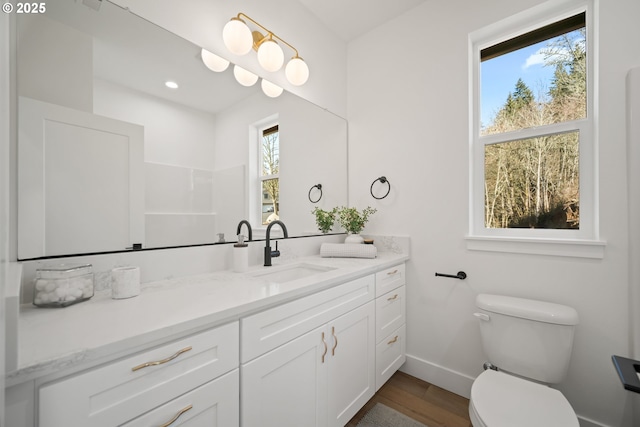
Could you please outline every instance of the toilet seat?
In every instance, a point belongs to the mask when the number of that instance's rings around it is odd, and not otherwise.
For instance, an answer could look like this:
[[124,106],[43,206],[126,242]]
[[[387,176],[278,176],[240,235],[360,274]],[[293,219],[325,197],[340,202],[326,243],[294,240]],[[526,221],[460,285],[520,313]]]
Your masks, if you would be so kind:
[[558,390],[501,372],[490,370],[486,370],[477,377],[472,386],[469,410],[471,419],[474,427],[569,427],[578,427],[579,423],[576,415],[570,404]]

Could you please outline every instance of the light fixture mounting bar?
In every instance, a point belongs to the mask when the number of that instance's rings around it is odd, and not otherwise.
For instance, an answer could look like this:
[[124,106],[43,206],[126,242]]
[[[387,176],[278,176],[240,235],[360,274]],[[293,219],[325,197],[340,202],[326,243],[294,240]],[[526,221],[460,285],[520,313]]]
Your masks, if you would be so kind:
[[253,19],[244,13],[240,12],[236,18],[242,20],[241,16],[250,21],[268,33],[265,38],[270,36],[277,39],[286,45],[295,52],[294,58],[299,58],[299,54],[296,48],[286,41]]

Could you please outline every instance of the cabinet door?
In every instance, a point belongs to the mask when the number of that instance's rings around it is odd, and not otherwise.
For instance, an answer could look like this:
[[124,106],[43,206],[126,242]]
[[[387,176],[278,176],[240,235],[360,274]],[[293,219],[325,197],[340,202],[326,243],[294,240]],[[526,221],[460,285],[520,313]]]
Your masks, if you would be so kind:
[[292,427],[318,427],[326,425],[326,369],[330,342],[323,326],[305,334],[241,366],[241,423],[243,427],[261,427],[265,426]]
[[241,324],[241,363],[245,363],[280,346],[313,329],[319,327],[373,299],[375,284],[375,279],[372,274],[287,303],[242,319]]
[[329,353],[328,374],[328,425],[343,427],[375,393],[375,305],[372,301],[340,317],[329,323],[327,329],[331,337]]
[[239,369],[235,370],[175,399],[144,415],[122,425],[122,427],[143,427],[167,425],[189,427],[239,427]]

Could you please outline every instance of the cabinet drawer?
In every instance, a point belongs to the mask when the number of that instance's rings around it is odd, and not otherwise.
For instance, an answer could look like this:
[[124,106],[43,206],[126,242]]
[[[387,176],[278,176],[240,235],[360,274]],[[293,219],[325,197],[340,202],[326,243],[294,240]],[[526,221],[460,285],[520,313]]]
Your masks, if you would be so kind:
[[[39,389],[39,427],[75,426],[112,427],[132,419],[233,369],[238,367],[239,345],[238,321],[230,324],[190,336],[173,342],[44,386]],[[149,362],[163,362],[156,365]]]
[[406,332],[405,325],[403,325],[388,336],[376,346],[376,391],[393,375],[406,360],[406,339],[405,341]]
[[402,264],[386,269],[376,273],[376,298],[400,286],[405,284],[405,264]]
[[373,299],[375,282],[374,276],[370,275],[276,307],[254,315],[241,319],[241,336],[242,342],[241,363],[245,363],[347,312]]
[[376,343],[378,343],[406,322],[406,317],[405,285],[403,285],[377,298],[376,299]]
[[144,427],[165,425],[175,418],[175,425],[187,427],[239,427],[239,369],[235,370],[215,380],[209,382],[171,401],[148,413],[122,425],[122,427]]

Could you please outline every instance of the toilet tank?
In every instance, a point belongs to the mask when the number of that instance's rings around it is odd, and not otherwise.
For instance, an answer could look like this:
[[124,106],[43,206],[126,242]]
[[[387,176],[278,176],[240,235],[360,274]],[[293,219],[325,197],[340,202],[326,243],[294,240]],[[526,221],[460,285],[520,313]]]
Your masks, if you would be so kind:
[[578,322],[578,315],[575,309],[563,305],[540,301],[497,295],[481,294],[476,297],[476,306],[481,310],[474,315],[480,319],[480,329],[484,350],[490,362],[501,370],[541,382],[551,384],[561,382],[567,371],[573,345],[574,329]]

